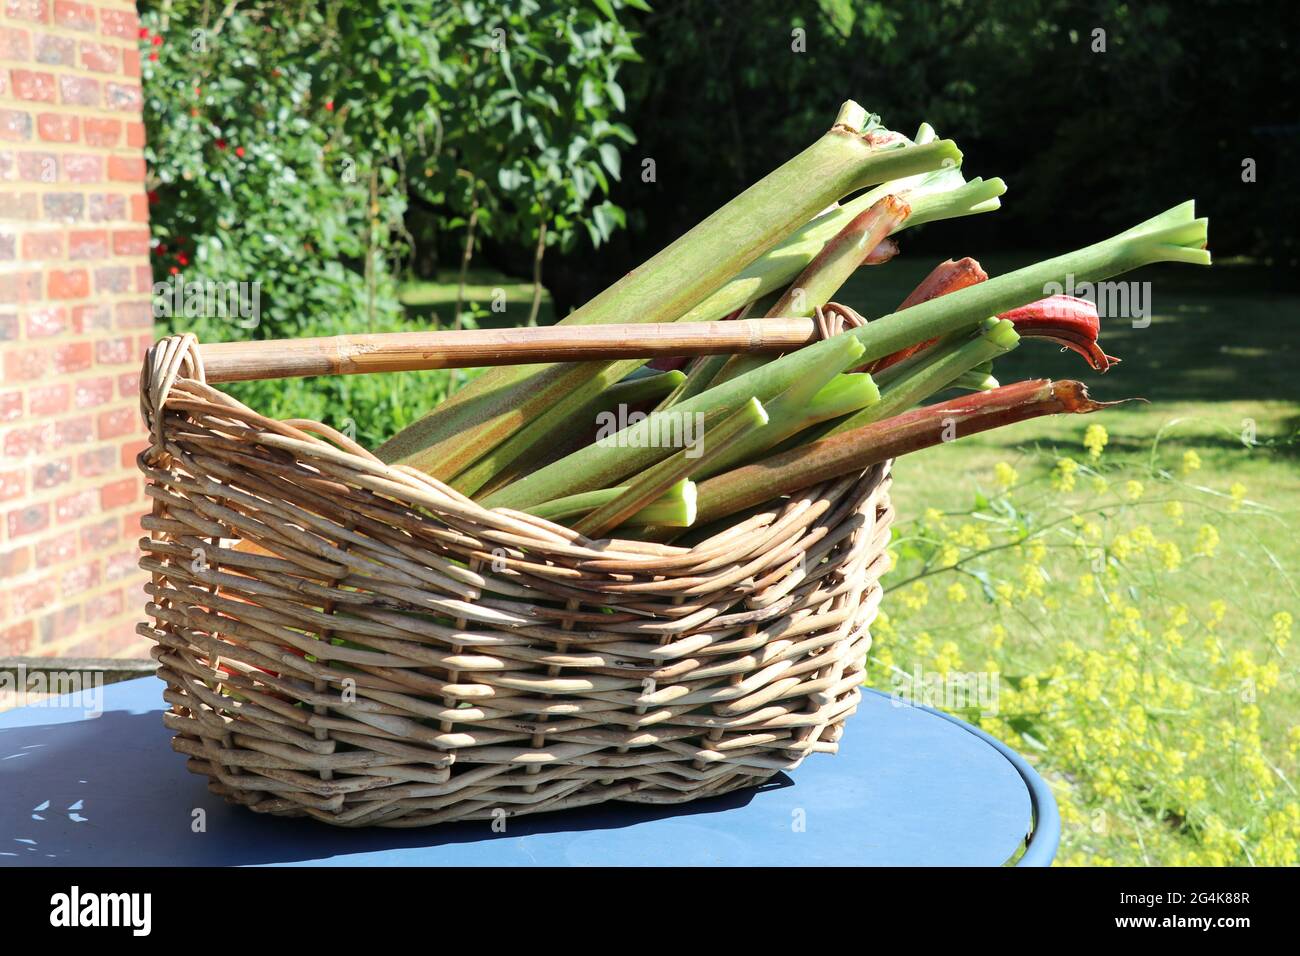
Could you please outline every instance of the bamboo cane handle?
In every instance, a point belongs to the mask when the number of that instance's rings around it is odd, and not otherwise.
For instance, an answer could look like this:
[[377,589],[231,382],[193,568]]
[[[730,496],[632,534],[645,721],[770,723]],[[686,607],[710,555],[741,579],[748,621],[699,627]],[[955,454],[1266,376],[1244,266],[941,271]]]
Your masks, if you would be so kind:
[[202,344],[198,346],[208,383],[215,383],[319,375],[346,374],[554,362],[783,351],[798,348],[818,339],[815,320],[804,318],[776,318],[693,323],[635,324],[388,333],[329,337]]

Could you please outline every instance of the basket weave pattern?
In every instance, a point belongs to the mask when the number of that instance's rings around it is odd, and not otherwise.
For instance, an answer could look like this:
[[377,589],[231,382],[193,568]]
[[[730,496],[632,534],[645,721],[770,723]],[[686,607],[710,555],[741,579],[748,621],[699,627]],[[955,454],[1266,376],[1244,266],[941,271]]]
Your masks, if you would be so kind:
[[691,548],[585,537],[550,522],[504,508],[490,511],[417,470],[388,465],[320,423],[270,421],[207,384],[192,335],[159,342],[145,362],[140,401],[153,441],[139,459],[152,501],[141,565],[153,574],[142,634],[154,640],[175,748],[224,798],[273,815],[307,815],[338,825],[414,826],[554,810],[611,800],[671,804],[752,786],[816,753],[832,753],[859,700],[891,519],[888,464],[792,496]]

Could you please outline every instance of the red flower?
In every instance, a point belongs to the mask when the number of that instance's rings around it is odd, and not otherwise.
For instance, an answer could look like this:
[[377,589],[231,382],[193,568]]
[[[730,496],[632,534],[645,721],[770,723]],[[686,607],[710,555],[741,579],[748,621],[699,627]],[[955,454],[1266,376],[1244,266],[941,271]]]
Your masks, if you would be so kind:
[[155,62],[159,59],[157,52],[151,52],[148,57],[148,60]]
[[1106,355],[1097,344],[1099,329],[1099,316],[1096,306],[1087,300],[1067,295],[1054,295],[1002,314],[998,317],[1011,321],[1020,335],[1047,338],[1083,356],[1094,370],[1105,372],[1120,359]]
[[235,148],[234,153],[235,151],[236,156],[241,158],[244,156],[245,152],[244,148],[241,146]]
[[325,101],[324,107],[328,111],[334,111],[334,103],[332,99]]
[[180,270],[175,266],[171,266],[168,271],[170,275],[178,275]]
[[189,264],[189,260],[187,256],[183,253],[178,253],[176,257],[177,262],[182,266],[186,266]]
[[163,43],[163,39],[161,35],[154,35],[151,40],[152,45],[157,46],[161,46]]
[[158,194],[156,190],[147,190],[147,199],[149,204],[156,204],[158,201]]
[[216,148],[219,150],[225,150],[227,146],[227,143],[224,139],[220,138],[215,141]]
[[142,39],[149,37],[149,30],[145,27],[141,26],[138,31],[138,37]]
[[154,253],[160,255],[165,254],[167,248],[165,244],[159,243],[154,249]]

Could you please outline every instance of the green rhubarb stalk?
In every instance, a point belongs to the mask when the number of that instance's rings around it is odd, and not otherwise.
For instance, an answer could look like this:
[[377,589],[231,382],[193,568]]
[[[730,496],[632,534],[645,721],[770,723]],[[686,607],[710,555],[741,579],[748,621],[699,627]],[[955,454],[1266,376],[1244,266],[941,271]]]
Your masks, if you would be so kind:
[[1020,339],[1011,321],[993,318],[986,320],[979,335],[939,350],[911,374],[907,375],[883,391],[880,401],[865,408],[835,425],[826,433],[833,436],[906,412],[932,395],[949,387],[964,373],[1015,348]]
[[546,460],[574,450],[588,439],[600,412],[661,399],[675,390],[685,379],[685,375],[676,369],[651,375],[628,379],[614,383],[584,403],[573,419],[584,427],[571,430],[565,437],[570,447],[557,454],[561,447],[554,444],[538,442],[539,419],[514,434],[510,439],[454,479],[450,484],[462,493],[471,496],[498,484],[508,476],[501,462],[510,463],[509,474],[515,474],[538,466]]
[[918,341],[925,341],[975,326],[986,317],[1002,313],[1059,291],[1071,283],[1096,282],[1161,260],[1209,265],[1211,256],[1205,247],[1208,220],[1194,218],[1193,203],[1188,201],[1118,235],[1082,249],[1049,259],[882,317],[846,333],[864,345],[866,362],[882,358]]
[[[696,484],[688,478],[672,485],[665,494],[629,518],[626,524],[634,526],[690,527],[694,520],[696,501]],[[601,489],[568,496],[527,508],[530,514],[560,523],[585,515],[610,503],[626,493],[627,486]]]
[[[746,190],[676,241],[564,319],[566,324],[600,324],[616,322],[662,322],[676,320],[829,204],[868,185],[920,174],[960,162],[961,154],[949,139],[920,145],[894,144],[882,147],[872,146],[865,110],[850,101],[842,107],[836,124],[811,146]],[[428,415],[397,434],[376,451],[385,462],[412,465],[438,478],[450,479],[591,378],[608,363],[559,363],[495,368],[479,376]],[[758,295],[740,301],[730,312]]]
[[723,454],[692,473],[693,478],[700,480],[755,459],[788,438],[818,423],[835,420],[868,407],[881,400],[881,393],[868,373],[837,373],[827,381],[811,378],[793,385],[765,405],[769,420],[767,425],[750,432]]
[[753,397],[765,403],[801,380],[831,367],[837,372],[861,363],[862,346],[846,335],[839,335],[792,352],[744,375],[698,394],[665,412],[655,412],[643,420],[511,483],[481,500],[486,507],[506,507],[521,509],[572,493],[617,485],[622,479],[651,466],[671,453],[657,437],[694,414],[724,415]]
[[624,523],[661,497],[676,484],[688,478],[692,471],[714,460],[748,432],[767,424],[768,418],[762,404],[752,397],[732,413],[701,436],[697,445],[688,445],[634,478],[617,497],[586,515],[572,526],[575,531],[592,538],[599,537]]
[[[765,317],[812,317],[817,309],[827,304],[844,283],[863,262],[867,255],[888,235],[907,219],[911,208],[892,194],[882,197],[854,218],[832,238],[765,313]],[[753,354],[736,354],[727,361],[714,379],[712,384],[719,384],[749,371],[771,360],[773,356]]]
[[953,383],[951,387],[972,391],[986,391],[1000,387],[999,381],[992,375],[990,370],[980,367],[964,373]]

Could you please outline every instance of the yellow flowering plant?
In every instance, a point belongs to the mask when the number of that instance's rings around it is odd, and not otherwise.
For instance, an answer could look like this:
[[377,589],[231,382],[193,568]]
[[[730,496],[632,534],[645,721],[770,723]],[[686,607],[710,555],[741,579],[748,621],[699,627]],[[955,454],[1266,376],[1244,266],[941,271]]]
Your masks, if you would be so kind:
[[1189,483],[1201,463],[1195,453],[1183,455],[1172,468],[1103,462],[1106,438],[1091,426],[1081,440],[1089,454],[1085,462],[1042,451],[993,467],[968,509],[942,512],[934,508],[895,526],[888,601],[874,628],[867,683],[892,691],[917,670],[968,680],[974,668],[997,690],[995,701],[949,708],[1023,752],[1053,785],[1064,821],[1061,863],[1140,865],[1300,864],[1299,731],[1273,699],[1296,695],[1296,666],[1289,646],[1295,619],[1284,603],[1295,594],[1281,567],[1274,586],[1249,588],[1225,601],[1223,562],[1247,557],[1225,554],[1221,527],[1267,514],[1238,482],[1225,491]]

